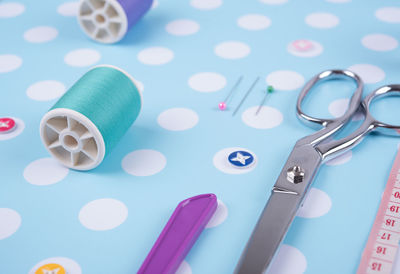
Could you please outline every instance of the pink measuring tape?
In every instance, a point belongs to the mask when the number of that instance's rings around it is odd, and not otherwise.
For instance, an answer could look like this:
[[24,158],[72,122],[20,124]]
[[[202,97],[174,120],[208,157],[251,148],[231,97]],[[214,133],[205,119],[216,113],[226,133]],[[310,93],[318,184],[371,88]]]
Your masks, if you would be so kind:
[[390,274],[395,260],[400,238],[400,149],[395,160],[380,204],[379,209],[369,236],[367,244],[364,250],[357,274],[373,274],[377,273],[382,274]]

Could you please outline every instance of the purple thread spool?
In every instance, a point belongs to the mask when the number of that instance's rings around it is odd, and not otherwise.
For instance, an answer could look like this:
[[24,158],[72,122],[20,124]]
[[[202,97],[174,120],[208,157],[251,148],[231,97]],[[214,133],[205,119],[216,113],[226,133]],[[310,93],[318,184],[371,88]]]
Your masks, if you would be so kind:
[[78,21],[82,29],[89,37],[98,42],[105,43],[114,43],[120,41],[131,27],[152,7],[153,0],[81,0],[80,2],[78,16]]

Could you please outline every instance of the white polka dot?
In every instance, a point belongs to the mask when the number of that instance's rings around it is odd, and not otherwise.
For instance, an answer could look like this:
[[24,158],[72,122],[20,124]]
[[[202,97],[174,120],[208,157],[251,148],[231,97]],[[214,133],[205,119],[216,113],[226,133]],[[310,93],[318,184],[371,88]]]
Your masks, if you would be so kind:
[[197,9],[204,10],[210,10],[215,9],[222,5],[222,0],[191,0],[190,5],[195,8]]
[[12,209],[6,208],[0,208],[0,240],[10,237],[13,234],[18,230],[21,224],[21,218],[19,214],[19,213]]
[[221,43],[217,45],[214,49],[215,54],[220,57],[226,59],[238,59],[246,57],[251,52],[250,47],[246,44],[242,42],[236,41],[227,41]]
[[48,42],[56,38],[58,34],[58,32],[55,28],[47,26],[38,26],[40,27],[35,27],[28,30],[24,33],[24,39],[29,42],[34,43],[41,43]]
[[60,82],[52,80],[47,80],[43,81],[37,82],[28,87],[27,91],[26,92],[28,97],[34,100],[41,101],[47,101],[52,100],[58,98],[64,94],[65,92],[65,85]]
[[167,161],[163,154],[155,150],[145,149],[141,150],[137,150],[130,153],[125,156],[122,161],[122,167],[124,171],[132,175],[137,176],[148,176],[153,175],[159,172],[165,168]]
[[[219,151],[214,155],[213,159],[213,163],[216,168],[221,171],[228,174],[241,174],[249,172],[253,170],[256,166],[258,161],[257,160],[257,156],[252,152],[247,149],[242,148],[238,147],[229,147],[231,148],[226,148]],[[228,160],[228,156],[233,152],[238,151],[242,150],[240,151],[246,151],[250,153],[254,156],[254,164],[250,166],[247,168],[237,168],[231,165]]]
[[306,16],[305,21],[309,26],[316,28],[324,29],[328,28],[332,28],[338,25],[339,23],[339,18],[333,14],[321,12],[316,12],[318,13],[313,13]]
[[218,206],[214,214],[211,218],[209,222],[207,224],[205,228],[210,228],[215,227],[219,225],[225,221],[228,215],[228,210],[226,206],[222,201],[218,200]]
[[91,230],[101,231],[110,230],[115,228],[124,223],[128,216],[128,210],[124,203],[121,202],[121,201],[109,198],[105,198],[92,201],[83,206],[79,213],[79,220],[83,226]]
[[224,88],[227,82],[225,77],[222,75],[218,73],[212,72],[200,72],[202,73],[197,73],[191,76],[188,81],[188,85],[193,89],[200,92],[214,92]]
[[154,0],[152,4],[151,9],[153,9],[159,6],[159,1],[158,0]]
[[303,86],[304,82],[304,77],[300,74],[294,71],[284,70],[280,70],[270,73],[266,78],[266,83],[274,87],[274,89],[281,90],[294,90],[299,88]]
[[371,50],[378,51],[387,51],[394,50],[398,45],[398,41],[394,38],[391,36],[383,34],[371,34],[363,37],[361,43],[362,41],[363,46]]
[[137,56],[139,61],[144,64],[151,65],[162,65],[167,63],[171,61],[174,57],[174,53],[170,49],[162,47],[151,47],[143,50],[139,52],[138,56]]
[[175,20],[171,22],[166,25],[166,31],[171,34],[173,35],[180,36],[184,36],[193,34],[199,31],[200,27],[198,23],[192,20],[182,19],[178,20]]
[[4,54],[6,55],[0,55],[0,73],[4,73],[13,71],[19,68],[22,64],[22,60],[19,56],[8,54]]
[[63,257],[51,257],[53,258],[48,258],[37,263],[29,272],[29,274],[36,274],[34,273],[38,270],[37,269],[44,265],[53,263],[61,265],[66,271],[69,274],[81,274],[82,272],[80,265],[75,261],[69,258]]
[[312,46],[310,49],[306,50],[300,50],[296,48],[293,44],[293,42],[289,43],[287,49],[289,53],[295,56],[300,57],[315,57],[319,55],[323,52],[323,46],[319,43],[315,41],[310,40],[306,40],[310,42]]
[[348,107],[349,101],[349,99],[348,98],[344,98],[342,99],[338,99],[334,101],[329,104],[328,109],[331,115],[336,118],[339,117],[341,117],[346,111]]
[[59,162],[52,158],[41,158],[30,163],[24,170],[23,175],[26,181],[27,181],[31,184],[40,186],[49,185],[56,183],[64,179],[68,175],[69,169],[59,164]]
[[74,50],[69,52],[64,58],[65,63],[71,66],[79,67],[83,67],[92,65],[96,63],[100,60],[101,56],[99,52],[95,50],[91,49],[77,49],[79,50]]
[[8,18],[17,16],[21,14],[25,11],[25,7],[23,4],[11,2],[7,2],[9,3],[4,3],[0,4],[0,18]]
[[24,131],[25,125],[23,121],[21,119],[13,117],[8,117],[11,118],[15,121],[16,125],[15,129],[8,133],[4,133],[0,134],[0,141],[2,141],[12,139],[16,137],[22,133]]
[[320,217],[328,213],[331,208],[332,204],[330,197],[323,191],[312,187],[309,191],[303,204],[299,209],[297,213],[297,217],[308,218],[315,218]]
[[289,1],[287,0],[261,0],[259,1],[265,4],[274,5],[278,5],[283,4]]
[[350,161],[352,157],[352,151],[350,150],[326,162],[325,164],[330,166],[341,165]]
[[192,271],[190,266],[186,261],[182,261],[182,262],[179,267],[175,273],[176,274],[192,274]]
[[66,2],[58,6],[57,11],[60,14],[64,16],[77,16],[79,8],[79,1],[75,1],[77,2]]
[[158,116],[157,121],[159,125],[165,129],[173,131],[181,131],[189,129],[194,127],[198,122],[199,118],[196,112],[190,109],[184,108],[172,108],[163,112]]
[[271,20],[267,17],[263,15],[259,14],[246,14],[248,15],[241,16],[237,21],[238,26],[245,29],[250,30],[260,30],[268,28],[271,24]]
[[375,13],[375,15],[378,19],[388,23],[400,23],[400,8],[398,7],[385,7],[378,9]]
[[268,274],[302,274],[306,271],[307,265],[307,261],[305,257],[301,251],[294,247],[286,244],[282,244],[274,258],[268,270]]
[[244,123],[249,126],[258,129],[270,129],[276,127],[281,124],[283,120],[283,116],[281,112],[274,108],[267,106],[262,106],[258,114],[256,116],[257,109],[258,111],[259,106],[251,107],[244,111],[241,118]]
[[357,64],[353,65],[348,68],[349,70],[354,72],[360,76],[364,82],[364,83],[371,84],[376,83],[382,81],[385,77],[385,72],[380,68],[376,66],[369,64]]
[[326,0],[327,2],[336,3],[347,3],[352,1],[350,0]]

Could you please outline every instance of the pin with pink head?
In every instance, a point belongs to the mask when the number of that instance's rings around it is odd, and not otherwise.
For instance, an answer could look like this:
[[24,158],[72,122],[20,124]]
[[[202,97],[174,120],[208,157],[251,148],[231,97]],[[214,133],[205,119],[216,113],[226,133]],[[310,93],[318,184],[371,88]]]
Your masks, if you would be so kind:
[[218,104],[218,108],[221,110],[225,110],[226,108],[226,103],[225,102],[221,102]]
[[226,110],[227,106],[227,103],[230,98],[233,94],[233,93],[236,89],[237,87],[240,83],[243,77],[244,76],[240,76],[236,83],[235,84],[232,88],[227,96],[224,101],[223,101],[218,104],[218,108],[222,111]]

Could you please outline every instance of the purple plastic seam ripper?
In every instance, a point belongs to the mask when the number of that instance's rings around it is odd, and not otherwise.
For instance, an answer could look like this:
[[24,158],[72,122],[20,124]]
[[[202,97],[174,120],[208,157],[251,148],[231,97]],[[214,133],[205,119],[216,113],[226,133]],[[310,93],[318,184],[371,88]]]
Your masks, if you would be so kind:
[[162,231],[142,265],[137,273],[140,274],[174,274],[197,239],[217,209],[217,197],[213,194],[204,194],[196,196],[181,201],[178,205]]

